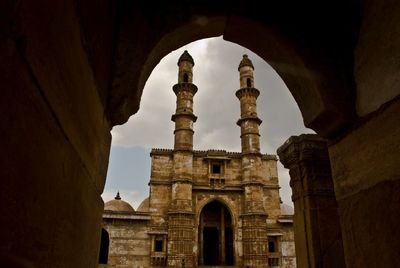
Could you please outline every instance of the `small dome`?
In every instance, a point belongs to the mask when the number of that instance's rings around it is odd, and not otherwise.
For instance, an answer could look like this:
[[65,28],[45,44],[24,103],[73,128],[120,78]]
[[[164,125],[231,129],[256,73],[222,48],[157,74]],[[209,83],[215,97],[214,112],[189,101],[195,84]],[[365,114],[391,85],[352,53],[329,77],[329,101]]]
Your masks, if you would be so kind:
[[244,67],[245,66],[250,66],[254,71],[254,67],[251,60],[249,59],[247,54],[245,54],[244,53],[243,58],[240,63],[238,69],[240,72],[240,68]]
[[183,54],[180,57],[177,64],[178,64],[179,67],[179,63],[182,61],[187,61],[191,63],[192,63],[193,67],[194,65],[194,61],[192,57],[188,52],[186,49]]
[[133,207],[127,202],[123,201],[120,196],[118,191],[117,195],[114,200],[109,201],[104,204],[104,209],[105,211],[122,212],[129,213],[133,213],[134,211]]
[[137,211],[144,212],[148,212],[149,210],[149,197],[148,197],[144,199],[141,203],[137,209]]
[[280,205],[281,215],[294,215],[294,208],[286,204],[281,203]]

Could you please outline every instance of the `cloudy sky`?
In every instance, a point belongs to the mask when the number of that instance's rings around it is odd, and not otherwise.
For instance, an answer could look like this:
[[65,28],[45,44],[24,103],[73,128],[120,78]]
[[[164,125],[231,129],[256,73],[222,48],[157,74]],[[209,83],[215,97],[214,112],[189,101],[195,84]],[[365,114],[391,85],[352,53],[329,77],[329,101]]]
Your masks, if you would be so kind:
[[[194,98],[194,114],[199,117],[194,126],[194,150],[221,149],[240,152],[240,129],[236,124],[240,114],[240,105],[235,93],[239,86],[239,73],[237,69],[243,54],[248,54],[255,68],[254,74],[255,86],[261,92],[257,102],[258,115],[263,121],[260,127],[262,153],[276,154],[276,150],[290,135],[298,135],[302,133],[313,133],[313,131],[304,127],[300,111],[292,96],[284,83],[277,73],[262,59],[247,49],[218,37],[200,40],[189,44],[171,53],[162,59],[153,71],[146,83],[142,97],[139,112],[131,117],[128,122],[121,126],[114,127],[112,131],[113,138],[105,191],[102,196],[105,202],[114,198],[118,189],[123,200],[127,201],[136,209],[142,200],[148,196],[149,191],[148,184],[150,176],[150,148],[173,148],[173,134],[174,124],[170,119],[175,110],[176,97],[171,87],[177,83],[178,73],[177,60],[186,48],[195,60],[193,83],[197,85],[198,91]],[[280,193],[283,202],[292,205],[290,197],[291,193],[288,173],[279,162],[278,170],[281,189]]]

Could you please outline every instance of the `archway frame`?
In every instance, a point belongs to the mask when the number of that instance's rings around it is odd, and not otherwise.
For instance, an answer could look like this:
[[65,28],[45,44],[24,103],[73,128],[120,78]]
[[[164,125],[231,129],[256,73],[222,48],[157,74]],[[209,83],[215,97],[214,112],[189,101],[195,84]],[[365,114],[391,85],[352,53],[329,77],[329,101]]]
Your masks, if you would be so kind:
[[195,219],[196,227],[198,227],[201,212],[202,212],[204,207],[208,204],[212,202],[216,201],[220,203],[227,208],[230,214],[232,221],[232,226],[236,227],[237,225],[237,216],[239,216],[235,214],[232,208],[233,205],[234,207],[234,204],[229,204],[229,202],[223,198],[219,197],[211,197],[201,201],[201,202],[197,207],[196,205],[197,209],[195,212]]
[[[273,67],[289,89],[299,107],[302,114],[305,126],[315,130],[320,136],[328,138],[344,130],[354,119],[355,115],[354,106],[354,80],[352,74],[352,62],[349,62],[349,52],[354,47],[330,47],[330,39],[346,33],[337,32],[322,36],[320,41],[318,38],[311,39],[310,44],[304,44],[302,39],[294,33],[288,32],[281,29],[285,25],[260,23],[251,16],[244,14],[228,14],[221,10],[206,10],[201,14],[192,10],[183,15],[181,20],[172,22],[172,14],[163,14],[166,21],[171,23],[164,24],[159,31],[153,35],[144,37],[143,42],[138,42],[136,32],[132,30],[133,19],[135,15],[135,4],[127,4],[121,13],[119,34],[114,64],[115,70],[110,92],[110,100],[108,104],[108,113],[112,124],[122,124],[133,114],[138,111],[141,95],[146,81],[154,68],[163,57],[172,51],[184,45],[197,40],[210,37],[223,36],[224,40],[230,41],[247,48],[257,54]],[[321,46],[322,41],[326,45],[326,49],[313,49],[317,46]],[[131,69],[128,73],[121,70]],[[143,48],[142,43],[147,45]]]

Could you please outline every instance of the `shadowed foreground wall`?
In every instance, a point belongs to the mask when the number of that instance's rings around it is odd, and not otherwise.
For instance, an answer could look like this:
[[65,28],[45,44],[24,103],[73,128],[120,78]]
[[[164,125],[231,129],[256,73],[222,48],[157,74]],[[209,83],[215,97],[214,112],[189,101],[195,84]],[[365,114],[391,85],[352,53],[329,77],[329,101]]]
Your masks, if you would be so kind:
[[[1,16],[0,67],[2,86],[0,102],[1,124],[0,136],[2,141],[1,149],[0,194],[1,203],[0,208],[2,231],[0,235],[1,242],[0,251],[10,259],[15,258],[22,259],[36,267],[94,267],[98,259],[98,246],[103,205],[100,195],[103,189],[108,162],[111,137],[109,131],[111,126],[104,112],[104,91],[108,86],[102,81],[101,72],[91,65],[89,53],[96,49],[86,50],[83,40],[83,22],[78,21],[76,7],[72,1],[64,1],[52,4],[33,1],[19,2],[7,1],[1,4]],[[107,56],[107,46],[111,47],[111,40],[102,44],[103,53],[96,54],[106,63],[111,61]],[[107,36],[107,28],[97,24],[103,35]],[[101,10],[92,10],[92,21]]]

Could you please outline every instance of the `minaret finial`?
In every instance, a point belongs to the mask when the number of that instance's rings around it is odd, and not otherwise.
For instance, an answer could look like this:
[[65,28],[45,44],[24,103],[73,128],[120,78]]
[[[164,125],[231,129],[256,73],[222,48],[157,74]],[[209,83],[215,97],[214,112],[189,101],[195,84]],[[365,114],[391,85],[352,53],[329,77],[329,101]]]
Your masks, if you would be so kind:
[[115,200],[121,200],[120,194],[118,190],[116,197],[115,196]]
[[192,57],[188,52],[186,49],[180,57],[177,64],[178,64],[179,67],[179,65],[182,61],[186,61],[191,63],[193,67],[195,64],[194,65],[194,61]]
[[177,64],[178,64],[179,68],[178,77],[178,83],[192,83],[193,81],[193,71],[194,61],[192,57],[188,52],[186,49],[180,57]]
[[243,88],[253,88],[254,86],[254,79],[253,75],[254,67],[251,60],[249,59],[247,54],[244,54],[242,59],[238,67],[238,71],[240,72],[240,87]]
[[244,54],[242,59],[239,65],[238,70],[240,71],[241,68],[245,66],[249,66],[250,67],[254,70],[254,65],[253,65],[251,60],[249,59],[247,54]]

